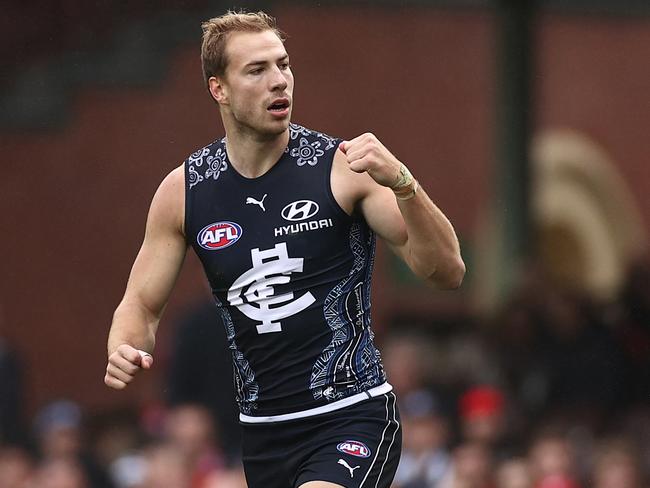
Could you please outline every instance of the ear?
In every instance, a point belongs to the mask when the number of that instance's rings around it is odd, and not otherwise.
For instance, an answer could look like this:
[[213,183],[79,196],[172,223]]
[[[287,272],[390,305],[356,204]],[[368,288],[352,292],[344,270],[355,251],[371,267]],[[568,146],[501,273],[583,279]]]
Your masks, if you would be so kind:
[[223,76],[216,77],[214,76],[209,78],[208,83],[208,88],[211,95],[215,101],[219,104],[228,104],[228,90]]

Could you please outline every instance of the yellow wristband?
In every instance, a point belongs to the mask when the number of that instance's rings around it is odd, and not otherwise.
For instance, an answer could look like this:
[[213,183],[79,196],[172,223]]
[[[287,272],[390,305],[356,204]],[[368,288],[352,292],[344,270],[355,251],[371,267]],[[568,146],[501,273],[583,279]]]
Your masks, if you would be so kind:
[[403,188],[411,185],[412,181],[415,180],[413,176],[405,165],[401,162],[399,172],[397,178],[395,182],[390,188],[394,191],[398,191]]
[[394,191],[397,200],[405,201],[413,198],[416,194],[419,187],[419,184],[417,180],[413,179],[413,187],[408,189],[407,191],[401,190],[403,191]]

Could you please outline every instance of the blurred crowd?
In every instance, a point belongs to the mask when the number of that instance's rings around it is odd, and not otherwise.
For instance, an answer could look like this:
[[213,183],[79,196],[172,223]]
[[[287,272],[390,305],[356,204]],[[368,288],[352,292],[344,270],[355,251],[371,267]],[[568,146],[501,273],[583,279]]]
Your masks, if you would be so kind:
[[[558,289],[533,272],[496,315],[486,318],[471,314],[432,321],[426,318],[396,317],[388,334],[379,341],[389,379],[399,397],[403,430],[403,453],[394,484],[395,488],[650,488],[650,263],[646,260],[633,265],[618,300],[601,304],[574,291]],[[215,326],[211,306],[201,306],[176,327],[163,404],[91,415],[69,400],[59,398],[41,408],[25,429],[20,424],[20,362],[0,339],[0,488],[242,488],[246,486],[241,467],[235,411],[226,354],[213,354],[225,342],[225,334]]]
[[436,330],[434,325],[404,333],[408,319],[384,347],[384,361],[400,400],[404,432],[403,453],[394,486],[406,488],[650,488],[650,263],[645,259],[632,265],[620,295],[614,302],[599,303],[572,290],[562,290],[531,270],[519,289],[496,315],[488,320],[475,317],[455,318]]

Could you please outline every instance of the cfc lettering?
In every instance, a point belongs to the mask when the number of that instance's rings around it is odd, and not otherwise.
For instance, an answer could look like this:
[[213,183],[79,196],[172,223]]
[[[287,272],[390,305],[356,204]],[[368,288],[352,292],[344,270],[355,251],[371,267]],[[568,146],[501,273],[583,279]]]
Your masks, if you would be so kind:
[[279,285],[285,285],[290,282],[292,274],[303,272],[303,258],[289,257],[286,242],[276,244],[272,249],[261,250],[257,248],[251,250],[252,268],[245,272],[235,280],[228,291],[228,300],[231,306],[235,306],[244,314],[251,319],[260,323],[256,325],[258,333],[262,334],[282,331],[281,320],[288,318],[304,310],[314,303],[315,299],[309,291],[299,297],[295,297],[293,292],[277,293],[275,287]]

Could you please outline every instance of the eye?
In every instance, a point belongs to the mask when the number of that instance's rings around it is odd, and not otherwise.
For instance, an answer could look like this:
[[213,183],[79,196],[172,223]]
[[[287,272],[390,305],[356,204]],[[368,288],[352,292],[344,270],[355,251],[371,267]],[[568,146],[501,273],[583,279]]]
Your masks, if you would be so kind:
[[263,68],[261,67],[257,67],[259,68],[251,69],[253,70],[249,71],[249,74],[256,75],[258,75],[262,73],[263,72]]
[[282,61],[279,66],[281,70],[286,70],[290,68],[290,63],[287,61]]

